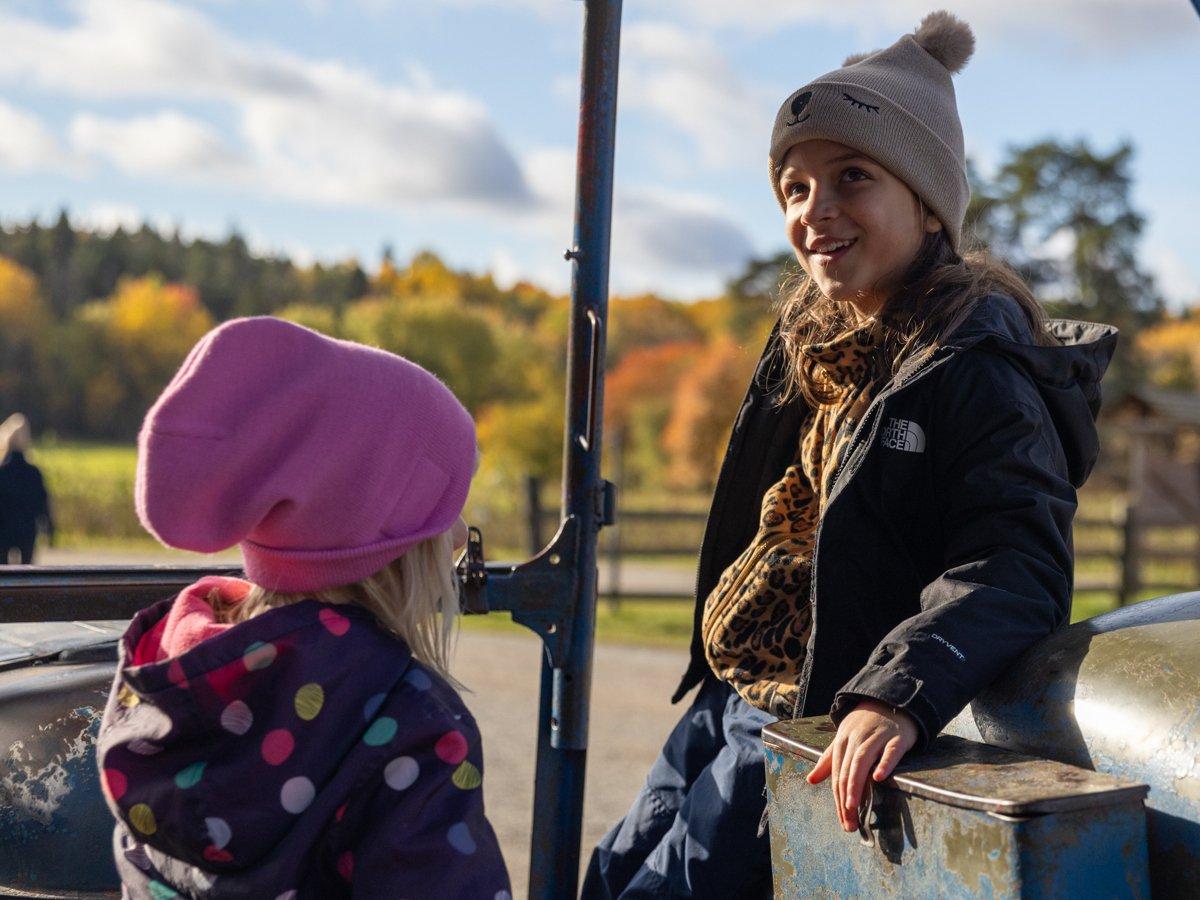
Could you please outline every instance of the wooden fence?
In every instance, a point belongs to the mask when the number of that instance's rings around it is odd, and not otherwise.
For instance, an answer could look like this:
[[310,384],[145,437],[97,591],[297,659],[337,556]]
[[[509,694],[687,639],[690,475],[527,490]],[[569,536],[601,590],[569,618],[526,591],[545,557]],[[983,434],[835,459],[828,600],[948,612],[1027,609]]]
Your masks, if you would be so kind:
[[[1152,514],[1142,514],[1119,501],[1084,503],[1074,521],[1076,561],[1075,591],[1108,593],[1115,605],[1124,605],[1151,596],[1200,588],[1200,527],[1165,523]],[[696,561],[708,513],[704,512],[618,506],[617,524],[601,533],[600,564],[614,589],[605,595],[610,602],[619,602],[622,564],[653,559],[671,560],[677,568],[679,559]],[[558,511],[542,503],[540,485],[530,478],[527,496],[527,522],[530,550],[541,550],[558,523]],[[639,599],[690,599],[692,591],[681,586],[671,590],[635,590]]]

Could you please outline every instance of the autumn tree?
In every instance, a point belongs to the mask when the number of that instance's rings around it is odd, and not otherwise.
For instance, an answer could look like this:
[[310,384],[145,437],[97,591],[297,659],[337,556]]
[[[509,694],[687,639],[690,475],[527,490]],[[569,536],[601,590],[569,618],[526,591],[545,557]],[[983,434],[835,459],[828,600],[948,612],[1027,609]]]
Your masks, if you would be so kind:
[[23,411],[36,422],[44,416],[44,401],[45,349],[51,342],[52,317],[42,297],[36,277],[30,271],[10,260],[0,256],[0,417],[15,411]]
[[1200,387],[1200,315],[1194,312],[1170,318],[1144,331],[1138,336],[1137,349],[1145,364],[1146,379],[1152,386],[1193,391]]
[[194,344],[215,324],[200,302],[198,292],[190,286],[164,283],[158,276],[122,280],[112,297],[83,306],[77,317],[83,328],[74,333],[72,341],[106,351],[97,359],[77,359],[75,373],[82,392],[83,420],[91,434],[112,438],[132,439],[149,407],[173,375]]
[[415,300],[403,301],[391,298],[370,298],[351,305],[343,316],[342,333],[349,339],[378,346],[416,362],[441,377],[469,410],[477,411],[487,402],[503,394],[504,379],[497,368],[501,353],[492,326],[484,314],[448,302],[435,300]]
[[667,478],[680,487],[711,490],[720,460],[726,446],[735,413],[748,385],[758,354],[738,346],[732,337],[724,337],[705,348],[697,364],[679,382],[676,388],[672,413],[662,437],[669,462]]
[[613,454],[622,453],[621,467],[625,485],[640,486],[650,482],[666,468],[663,434],[671,417],[678,383],[696,364],[704,349],[698,342],[674,342],[631,349],[605,378],[605,440]]
[[701,339],[702,334],[688,314],[686,305],[677,301],[668,301],[651,293],[632,297],[614,297],[609,304],[607,343],[607,358],[610,365],[618,363],[625,353],[639,348],[668,343],[693,342]]
[[326,306],[313,303],[291,303],[273,313],[277,317],[298,324],[331,337],[340,337],[340,322],[336,311]]

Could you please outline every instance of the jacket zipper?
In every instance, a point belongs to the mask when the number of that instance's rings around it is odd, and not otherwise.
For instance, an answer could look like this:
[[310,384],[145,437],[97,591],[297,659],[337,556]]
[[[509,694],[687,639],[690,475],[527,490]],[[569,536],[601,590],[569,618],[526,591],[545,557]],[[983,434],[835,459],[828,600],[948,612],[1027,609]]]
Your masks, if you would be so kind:
[[[813,541],[810,581],[810,600],[812,628],[811,650],[807,653],[801,677],[803,685],[799,701],[793,711],[793,718],[799,717],[806,706],[815,654],[817,629],[817,582],[820,539],[825,519],[832,504],[859,469],[868,453],[864,452],[852,466],[838,474],[820,517]],[[956,354],[950,353],[940,357],[931,356],[916,367],[905,379],[886,390],[876,397],[856,429],[850,443],[846,459],[852,458],[859,443],[862,431],[871,422],[868,450],[875,438],[884,402],[922,378],[932,370]]]

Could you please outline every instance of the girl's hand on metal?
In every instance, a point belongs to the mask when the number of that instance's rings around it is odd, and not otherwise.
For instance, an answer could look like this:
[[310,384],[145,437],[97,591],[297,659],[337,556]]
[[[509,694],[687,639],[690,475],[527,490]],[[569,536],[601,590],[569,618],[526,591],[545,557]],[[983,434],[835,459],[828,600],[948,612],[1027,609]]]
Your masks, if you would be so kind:
[[909,714],[873,700],[863,700],[840,724],[833,742],[821,756],[807,778],[808,782],[815,785],[830,777],[839,821],[847,833],[859,828],[858,811],[869,773],[876,783],[887,778],[904,755],[916,742],[919,733],[916,724]]

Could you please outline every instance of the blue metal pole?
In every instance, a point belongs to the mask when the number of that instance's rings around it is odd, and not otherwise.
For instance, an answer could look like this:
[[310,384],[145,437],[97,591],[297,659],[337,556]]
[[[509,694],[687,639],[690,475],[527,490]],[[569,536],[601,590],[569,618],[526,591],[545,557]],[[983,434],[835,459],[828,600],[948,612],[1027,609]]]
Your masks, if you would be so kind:
[[572,263],[572,301],[568,357],[567,422],[564,445],[563,518],[574,516],[579,525],[576,552],[563,563],[575,567],[573,610],[564,659],[543,658],[537,764],[531,844],[529,897],[557,900],[577,895],[597,583],[597,539],[599,528],[611,514],[612,498],[600,476],[600,458],[605,344],[621,0],[586,0],[581,79],[574,242],[566,255]]

